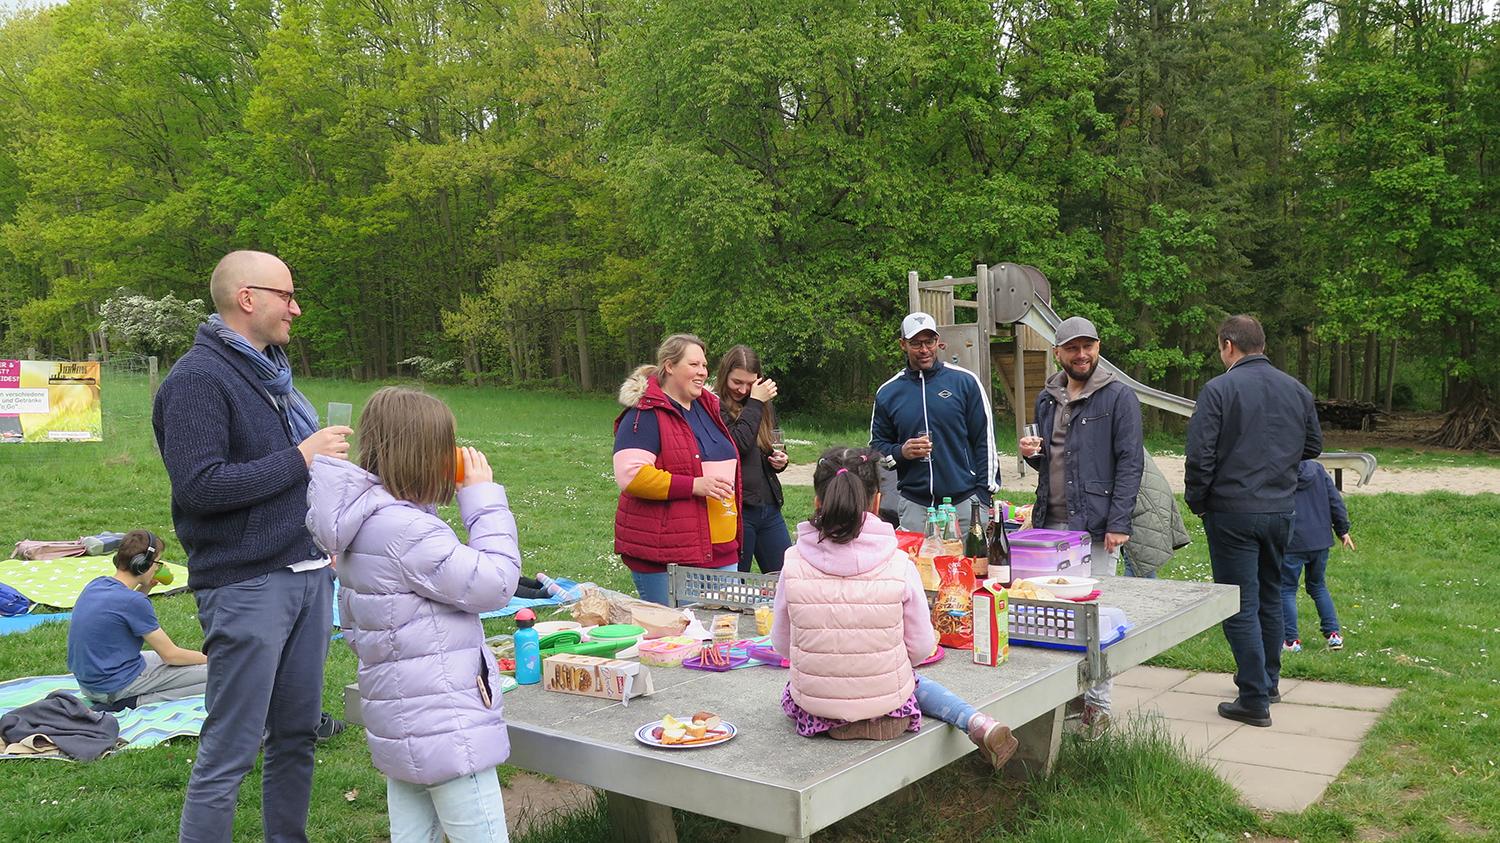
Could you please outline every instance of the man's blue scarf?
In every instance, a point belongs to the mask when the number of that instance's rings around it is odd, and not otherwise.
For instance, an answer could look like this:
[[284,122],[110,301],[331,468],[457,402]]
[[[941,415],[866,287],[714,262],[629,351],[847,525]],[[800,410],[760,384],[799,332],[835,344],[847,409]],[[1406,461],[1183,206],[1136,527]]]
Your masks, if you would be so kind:
[[226,325],[217,313],[209,317],[210,326],[224,343],[242,355],[250,364],[259,378],[263,387],[268,391],[286,419],[295,441],[299,443],[320,428],[317,412],[308,399],[294,387],[288,358],[283,348],[275,345],[268,345],[263,353],[255,348],[247,339]]

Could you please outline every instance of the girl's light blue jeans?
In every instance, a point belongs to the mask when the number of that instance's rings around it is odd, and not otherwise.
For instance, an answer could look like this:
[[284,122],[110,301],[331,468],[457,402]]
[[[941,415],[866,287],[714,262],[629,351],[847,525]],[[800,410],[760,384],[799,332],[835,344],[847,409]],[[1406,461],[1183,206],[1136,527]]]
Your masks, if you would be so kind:
[[[669,599],[669,585],[668,576],[665,571],[657,573],[642,573],[631,570],[631,575],[640,599],[662,605],[668,605]],[[738,564],[731,564],[722,567],[704,568],[704,570],[710,570],[732,572],[738,571]]]
[[967,731],[973,717],[978,713],[977,709],[937,682],[927,677],[918,676],[914,692],[920,709],[923,714]]
[[439,843],[445,838],[452,843],[509,843],[499,781],[495,769],[491,768],[433,785],[421,785],[388,778],[388,807],[392,843]]

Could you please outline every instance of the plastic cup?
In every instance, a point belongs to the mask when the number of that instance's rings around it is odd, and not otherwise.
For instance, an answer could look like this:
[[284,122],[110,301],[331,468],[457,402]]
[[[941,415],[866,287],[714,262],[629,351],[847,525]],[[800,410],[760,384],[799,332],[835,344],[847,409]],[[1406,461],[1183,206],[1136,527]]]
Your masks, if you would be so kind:
[[464,455],[462,447],[455,447],[455,482],[460,485],[464,482]]
[[327,406],[327,426],[350,426],[352,419],[352,405],[348,403],[330,402]]
[[165,585],[171,585],[175,578],[170,569],[163,565],[157,569],[153,579],[158,583]]

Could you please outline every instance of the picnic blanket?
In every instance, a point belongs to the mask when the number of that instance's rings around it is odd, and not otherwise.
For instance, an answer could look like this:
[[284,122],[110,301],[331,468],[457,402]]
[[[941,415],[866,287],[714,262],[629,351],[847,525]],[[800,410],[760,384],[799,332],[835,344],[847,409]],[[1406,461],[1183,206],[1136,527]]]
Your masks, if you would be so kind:
[[[511,601],[503,608],[489,612],[481,613],[479,617],[483,618],[506,617],[514,614],[522,608],[548,606],[561,606],[564,602],[562,598],[554,597],[539,599],[513,597]],[[335,629],[341,628],[338,599],[339,583],[334,582],[333,625]],[[578,582],[565,578],[559,577],[554,579],[564,590],[565,594],[572,591],[578,587]],[[340,634],[333,636],[337,639]]]
[[49,622],[67,622],[70,618],[72,613],[32,613],[15,616],[0,617],[0,636],[23,632]]
[[[8,559],[0,562],[0,582],[10,586],[34,603],[61,609],[72,609],[84,587],[98,576],[113,576],[115,568],[112,556],[93,556],[35,560]],[[174,576],[173,588],[157,587],[152,596],[160,596],[182,590],[187,582],[187,572],[184,566],[173,564],[163,564]]]
[[[182,736],[195,737],[199,735],[206,715],[203,696],[197,696],[179,700],[152,703],[114,714],[120,724],[120,739],[125,742],[124,750],[154,746],[170,738]],[[43,699],[51,692],[61,690],[81,695],[74,677],[70,674],[49,676],[25,677],[0,683],[0,714]],[[0,754],[0,759],[32,758],[36,756]]]

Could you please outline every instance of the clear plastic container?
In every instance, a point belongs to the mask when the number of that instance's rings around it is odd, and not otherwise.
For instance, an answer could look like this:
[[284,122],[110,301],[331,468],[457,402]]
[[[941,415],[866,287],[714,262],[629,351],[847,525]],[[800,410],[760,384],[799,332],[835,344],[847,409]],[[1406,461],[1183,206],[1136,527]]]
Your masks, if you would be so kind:
[[671,636],[641,642],[638,647],[640,663],[655,667],[680,667],[685,659],[698,653],[703,644],[695,639],[682,636]]

